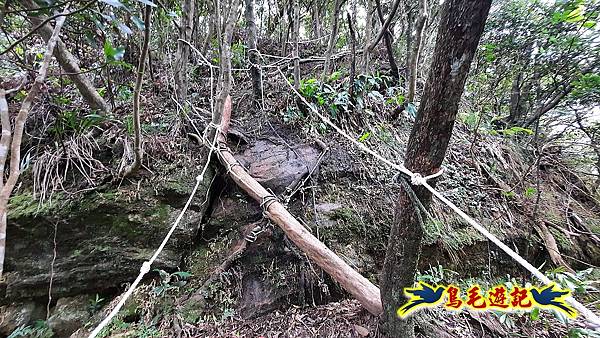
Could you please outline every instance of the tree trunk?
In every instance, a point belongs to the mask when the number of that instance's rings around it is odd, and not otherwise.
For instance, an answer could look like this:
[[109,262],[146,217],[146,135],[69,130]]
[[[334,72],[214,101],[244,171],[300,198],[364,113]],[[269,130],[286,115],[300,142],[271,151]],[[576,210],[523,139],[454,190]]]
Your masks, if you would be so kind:
[[290,15],[289,14],[288,1],[292,0],[284,1],[282,2],[282,6],[280,10],[280,37],[281,55],[287,55],[287,41],[289,34],[290,23],[289,22]]
[[[81,70],[78,64],[78,60],[67,49],[64,43],[59,39],[54,51],[54,55],[61,67],[67,74],[71,80],[75,85],[84,99],[92,109],[97,109],[105,113],[111,110],[105,100],[100,96],[92,83]],[[37,31],[47,44],[52,35],[53,29],[50,24],[45,24]],[[43,22],[46,18],[40,15],[32,16],[27,16],[33,26],[37,26]],[[39,8],[32,0],[23,0],[22,5],[28,9]]]
[[[418,64],[420,54],[422,48],[423,32],[428,15],[426,4],[426,0],[419,0],[420,10],[419,16],[415,24],[415,32],[414,39],[410,48],[410,54],[408,57],[409,61],[408,74],[408,87],[407,102],[413,103],[415,98]],[[408,33],[412,35],[412,32]]]
[[[175,72],[174,76],[175,80],[176,92],[177,99],[183,104],[187,98],[188,80],[188,65],[190,50],[190,46],[186,43],[182,41],[178,41],[175,63]],[[195,0],[184,0],[182,10],[182,14],[180,20],[180,26],[179,39],[193,43],[193,32],[195,5]]]
[[350,111],[352,111],[354,107],[355,100],[354,99],[354,86],[356,71],[356,39],[355,32],[353,26],[353,21],[351,17],[350,13],[347,13],[347,19],[349,31],[349,36],[351,51],[351,58],[349,80],[349,87],[348,91],[350,102]]
[[[226,99],[230,94],[233,80],[232,76],[231,53],[231,45],[233,34],[233,32],[237,17],[237,11],[240,1],[241,0],[233,0],[230,7],[229,14],[226,18],[225,23],[225,27],[223,32],[223,36],[219,35],[220,39],[219,41],[221,54],[220,55],[220,74],[219,89],[215,106],[215,110],[212,117],[212,123],[215,125],[219,125],[221,121],[221,115]],[[214,138],[213,130],[208,138],[212,140],[213,136]]]
[[312,10],[313,27],[312,28],[312,38],[315,39],[319,39],[321,36],[321,18],[320,1],[316,0],[313,0],[311,8]]
[[127,177],[136,173],[141,166],[143,157],[141,121],[140,112],[140,99],[146,62],[149,46],[152,7],[146,4],[144,15],[144,39],[141,53],[139,58],[136,77],[136,81],[134,90],[133,115],[134,139],[134,161],[129,165],[125,166],[121,172],[121,177]]
[[331,34],[329,38],[328,46],[325,57],[323,72],[321,78],[321,82],[323,83],[328,75],[330,71],[330,67],[331,57],[333,53],[337,39],[338,23],[340,10],[342,5],[345,0],[335,0],[333,17],[332,18],[332,23]]
[[369,46],[372,36],[373,28],[373,20],[374,4],[373,0],[367,0],[368,4],[367,7],[365,27],[365,35],[363,52],[361,62],[361,69],[362,73],[367,74],[369,69],[369,57],[370,53]]
[[[492,0],[479,1],[465,0],[446,0],[443,5],[442,13],[429,75],[416,119],[410,135],[405,158],[405,166],[410,170],[424,176],[439,171],[447,149],[467,75],[480,38]],[[389,337],[414,337],[413,323],[409,320],[400,320],[395,313],[405,302],[402,289],[413,285],[423,237],[423,230],[419,221],[420,216],[407,191],[403,190],[400,194],[396,207],[395,221],[392,225],[384,266],[382,282],[382,299],[384,306],[383,323],[382,330]],[[427,209],[431,201],[431,193],[421,186],[413,186],[416,196]]]
[[376,1],[378,13],[381,23],[382,27],[375,40],[370,43],[367,50],[371,51],[375,48],[381,39],[387,35],[389,35],[389,27],[396,12],[399,6],[400,0],[396,0],[392,6],[390,13],[387,19],[388,20],[384,20],[383,15],[381,9],[381,5],[379,1]]
[[250,70],[252,81],[253,91],[256,102],[260,102],[262,97],[261,78],[261,71],[258,65],[257,36],[257,30],[254,12],[254,0],[245,0],[245,16],[247,33],[248,56],[250,64]]
[[521,85],[523,77],[523,72],[519,72],[513,81],[511,88],[510,105],[509,110],[508,125],[512,125],[521,119],[520,109],[521,103],[520,105],[521,97]]
[[547,100],[536,109],[533,115],[524,122],[523,127],[527,128],[529,127],[545,114],[557,106],[561,101],[565,97],[570,94],[574,87],[574,84],[569,84],[563,90],[559,90],[553,97]]
[[300,8],[298,0],[294,0],[293,3],[293,48],[294,70],[294,86],[298,91],[300,87],[300,77],[299,54],[299,45],[300,23]]
[[387,21],[384,22],[384,18],[382,12],[380,0],[375,0],[377,9],[378,16],[383,27],[382,28],[383,36],[385,43],[392,76],[395,80],[396,84],[399,80],[399,71],[396,63],[394,57],[393,52],[391,35],[388,30],[389,24],[391,18],[395,12],[390,13],[390,16]]
[[[216,13],[215,15],[214,13],[209,15],[207,26],[208,24],[208,31],[202,47],[202,54],[206,54],[207,53],[211,38],[214,34],[216,25],[217,25],[216,20]],[[214,7],[210,7],[211,1],[207,2],[207,3],[209,7],[209,12],[214,9]]]

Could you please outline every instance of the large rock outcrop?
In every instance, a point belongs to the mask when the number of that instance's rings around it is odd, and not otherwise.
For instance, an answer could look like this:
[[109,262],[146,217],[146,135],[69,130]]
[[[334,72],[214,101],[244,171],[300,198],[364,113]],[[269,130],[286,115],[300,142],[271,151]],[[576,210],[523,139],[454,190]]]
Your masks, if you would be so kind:
[[[85,293],[92,294],[99,292],[116,291],[121,285],[134,279],[143,261],[147,260],[159,245],[179,213],[195,181],[195,176],[179,174],[167,179],[159,179],[153,184],[96,190],[89,193],[77,195],[77,199],[56,193],[50,202],[40,206],[30,193],[22,192],[11,198],[8,217],[8,232],[5,280],[0,285],[1,294],[0,302],[5,303],[26,299],[47,298],[49,283],[52,277],[52,295],[54,299]],[[207,206],[205,202],[206,191],[212,180],[212,173],[207,175],[192,205],[167,246],[152,267],[171,271],[178,267],[185,253],[195,238]]]

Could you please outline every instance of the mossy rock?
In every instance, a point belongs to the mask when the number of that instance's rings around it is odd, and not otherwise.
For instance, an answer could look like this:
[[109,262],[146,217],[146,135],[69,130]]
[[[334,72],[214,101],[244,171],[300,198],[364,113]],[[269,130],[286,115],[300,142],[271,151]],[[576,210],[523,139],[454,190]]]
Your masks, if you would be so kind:
[[[40,205],[30,192],[23,192],[10,199],[8,221],[8,233],[5,282],[0,288],[5,288],[6,292],[0,303],[27,298],[47,296],[49,277],[49,266],[54,261],[53,297],[66,297],[80,293],[93,294],[120,287],[122,283],[131,281],[136,277],[143,262],[149,259],[165,237],[180,212],[180,206],[184,204],[191,189],[183,196],[175,197],[168,201],[164,199],[163,191],[153,185],[132,185],[119,188],[111,188],[70,196],[55,193],[51,201]],[[208,175],[198,191],[197,197],[153,266],[167,271],[177,269],[196,237],[207,205],[203,203],[212,177]],[[181,177],[181,190],[188,184],[193,188],[195,177]],[[54,258],[54,239],[55,235],[58,255]]]

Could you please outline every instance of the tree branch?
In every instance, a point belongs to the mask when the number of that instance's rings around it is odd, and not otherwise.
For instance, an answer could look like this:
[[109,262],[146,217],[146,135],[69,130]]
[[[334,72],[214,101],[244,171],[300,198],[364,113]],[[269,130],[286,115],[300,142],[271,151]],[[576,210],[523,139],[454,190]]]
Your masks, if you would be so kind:
[[96,0],[92,0],[84,5],[84,6],[78,9],[68,13],[64,11],[62,13],[49,17],[43,21],[35,27],[29,32],[25,35],[14,42],[4,50],[5,51],[0,52],[0,56],[5,54],[32,35],[46,24],[52,20],[57,19],[61,17],[72,15],[80,12],[88,8],[93,4],[96,3]]

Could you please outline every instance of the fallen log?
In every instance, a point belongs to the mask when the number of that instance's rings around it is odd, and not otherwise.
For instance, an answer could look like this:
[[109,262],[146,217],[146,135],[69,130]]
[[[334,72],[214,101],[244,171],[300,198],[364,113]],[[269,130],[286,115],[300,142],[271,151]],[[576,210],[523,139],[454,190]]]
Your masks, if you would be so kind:
[[244,190],[248,195],[261,204],[266,216],[280,227],[291,241],[315,263],[326,272],[365,307],[369,312],[375,315],[381,314],[383,310],[381,301],[379,288],[351,267],[324,244],[314,236],[297,220],[287,210],[276,198],[253,178],[246,171],[237,161],[226,144],[226,137],[231,115],[231,99],[229,95],[225,101],[221,118],[220,129],[218,133],[218,147],[215,151],[219,160],[227,169],[228,174],[240,188]]

